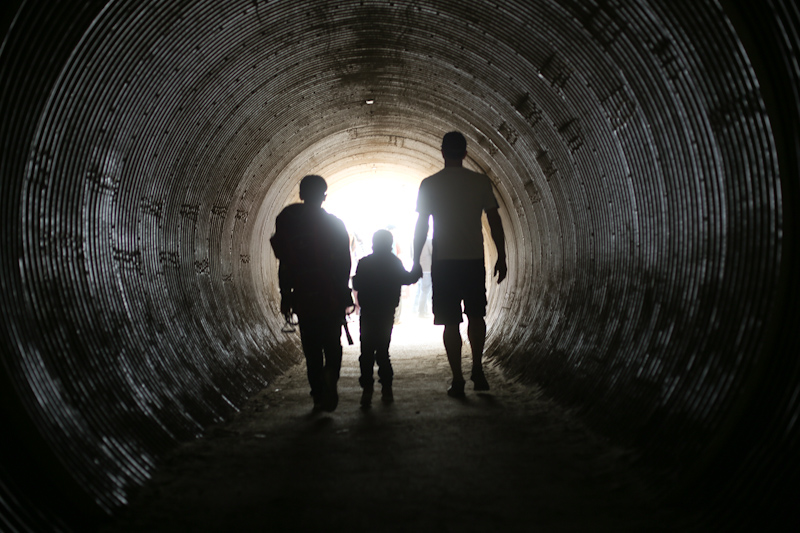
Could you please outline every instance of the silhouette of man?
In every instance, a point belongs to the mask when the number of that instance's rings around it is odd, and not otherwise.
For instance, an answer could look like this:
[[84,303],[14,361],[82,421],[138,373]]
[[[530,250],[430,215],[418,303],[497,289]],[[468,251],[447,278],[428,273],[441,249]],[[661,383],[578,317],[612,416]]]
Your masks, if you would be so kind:
[[324,210],[321,206],[326,197],[327,184],[321,176],[309,175],[300,180],[300,197],[303,202],[290,205],[283,209],[276,219],[275,232],[271,239],[271,245],[279,262],[279,283],[281,295],[281,313],[289,320],[294,312],[298,317],[301,341],[307,367],[307,373],[315,410],[334,411],[338,403],[337,383],[339,378],[342,358],[341,333],[347,308],[353,305],[348,285],[351,265],[348,233],[342,221]]
[[395,310],[399,304],[402,285],[414,283],[418,278],[404,269],[402,262],[392,251],[393,235],[389,230],[377,230],[373,236],[373,253],[359,260],[353,282],[353,287],[360,310],[360,330],[361,352],[359,359],[361,374],[359,380],[362,389],[361,406],[367,409],[371,404],[374,384],[373,367],[377,361],[379,382],[382,386],[382,401],[390,404],[393,400],[392,381],[394,376],[389,354],[389,348],[394,321]]
[[452,397],[463,397],[465,384],[461,364],[462,341],[459,326],[462,321],[462,308],[468,319],[468,336],[472,351],[472,380],[476,391],[490,390],[482,366],[482,359],[486,333],[485,314],[487,301],[486,296],[483,238],[481,221],[482,213],[486,213],[492,239],[497,249],[498,256],[494,269],[499,284],[505,279],[507,272],[504,232],[491,182],[487,176],[463,168],[463,160],[466,156],[466,140],[460,132],[450,132],[443,136],[442,149],[444,169],[422,181],[419,188],[417,203],[418,218],[414,237],[414,263],[411,273],[422,274],[420,259],[427,235],[430,216],[434,220],[432,274],[434,324],[444,325],[443,341],[454,380],[446,393]]

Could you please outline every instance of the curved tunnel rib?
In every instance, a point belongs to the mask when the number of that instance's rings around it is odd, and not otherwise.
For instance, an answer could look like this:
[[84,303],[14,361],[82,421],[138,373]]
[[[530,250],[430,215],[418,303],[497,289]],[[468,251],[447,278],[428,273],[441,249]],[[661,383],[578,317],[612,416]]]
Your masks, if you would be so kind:
[[[471,166],[491,176],[509,235],[510,276],[504,290],[491,293],[488,351],[508,374],[539,383],[613,439],[636,445],[653,464],[674,471],[679,482],[733,483],[726,497],[749,498],[744,482],[769,487],[786,456],[785,481],[797,472],[797,459],[787,459],[796,437],[798,363],[794,361],[797,283],[790,275],[795,264],[798,75],[790,60],[797,47],[798,12],[779,0],[757,11],[744,2],[665,4],[643,1],[598,2],[342,1],[320,5],[314,2],[77,3],[73,6],[30,1],[19,8],[0,49],[3,116],[3,406],[18,432],[4,454],[29,449],[26,461],[3,463],[0,510],[8,524],[69,520],[67,513],[29,495],[17,469],[37,469],[58,480],[58,491],[87,495],[83,507],[112,512],[125,503],[127,489],[143,482],[164,452],[224,417],[298,358],[298,347],[282,338],[276,308],[275,264],[266,244],[277,211],[293,200],[301,176],[315,172],[344,181],[366,164],[396,165],[423,176],[438,168],[440,135],[456,128],[468,136]],[[778,505],[765,496],[752,505]]]

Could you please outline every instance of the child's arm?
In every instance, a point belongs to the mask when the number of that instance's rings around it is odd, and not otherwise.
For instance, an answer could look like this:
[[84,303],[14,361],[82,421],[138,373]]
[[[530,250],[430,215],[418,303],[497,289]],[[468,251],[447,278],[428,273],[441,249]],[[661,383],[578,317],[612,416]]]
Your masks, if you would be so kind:
[[420,278],[414,271],[412,267],[412,272],[406,271],[398,257],[397,263],[398,279],[402,285],[408,285],[416,283]]
[[404,275],[402,283],[404,285],[408,285],[416,283],[420,278],[414,273],[410,272],[403,270]]

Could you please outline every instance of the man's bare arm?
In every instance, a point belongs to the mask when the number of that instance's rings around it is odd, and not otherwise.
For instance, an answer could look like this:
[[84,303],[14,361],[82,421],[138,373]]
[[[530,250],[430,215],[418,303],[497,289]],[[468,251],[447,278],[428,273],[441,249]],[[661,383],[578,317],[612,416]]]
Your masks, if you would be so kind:
[[414,241],[413,260],[412,273],[418,276],[418,280],[422,275],[422,268],[420,262],[421,254],[427,238],[429,226],[429,216],[424,216],[420,214],[416,224],[414,236]]
[[501,218],[498,209],[494,208],[486,211],[487,219],[490,229],[491,235],[496,247],[498,256],[494,270],[494,274],[498,274],[498,283],[502,282],[505,278],[507,274],[507,270],[505,244],[505,236]]

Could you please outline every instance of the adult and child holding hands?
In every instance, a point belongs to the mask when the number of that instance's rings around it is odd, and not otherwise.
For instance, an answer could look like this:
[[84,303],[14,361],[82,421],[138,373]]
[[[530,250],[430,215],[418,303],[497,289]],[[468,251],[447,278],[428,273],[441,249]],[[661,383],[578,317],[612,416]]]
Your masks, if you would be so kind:
[[[373,237],[373,253],[359,260],[352,282],[352,289],[360,308],[360,378],[362,407],[370,407],[374,388],[373,370],[377,362],[382,401],[393,402],[393,372],[389,352],[395,310],[399,303],[402,285],[413,284],[424,275],[420,260],[427,238],[431,216],[434,226],[431,272],[434,325],[444,325],[443,341],[452,373],[452,382],[446,393],[455,398],[465,397],[465,382],[461,362],[462,339],[459,326],[466,314],[468,322],[467,332],[472,352],[472,367],[470,377],[476,391],[490,390],[481,365],[486,331],[486,293],[483,238],[481,219],[485,211],[497,254],[494,272],[500,284],[507,275],[504,232],[490,178],[463,167],[467,144],[464,136],[457,131],[443,136],[441,151],[445,168],[421,181],[417,199],[418,217],[414,233],[413,267],[409,273],[392,251],[393,237],[388,230],[378,230]],[[300,202],[287,206],[277,217],[271,243],[279,263],[279,284],[281,295],[281,312],[288,320],[296,313],[315,410],[334,411],[338,404],[337,384],[342,360],[341,331],[348,309],[354,306],[350,286],[351,262],[349,236],[343,222],[321,208],[328,187],[322,176],[308,175],[300,183]]]

